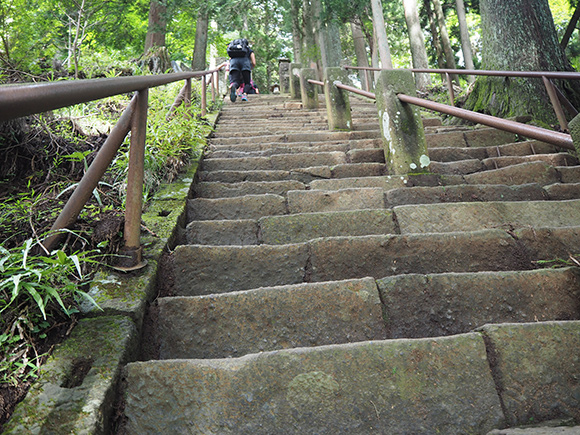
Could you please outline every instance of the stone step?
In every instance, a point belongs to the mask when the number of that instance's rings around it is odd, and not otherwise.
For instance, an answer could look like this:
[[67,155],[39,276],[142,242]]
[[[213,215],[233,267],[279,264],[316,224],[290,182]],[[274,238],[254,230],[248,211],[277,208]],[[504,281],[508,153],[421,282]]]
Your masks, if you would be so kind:
[[[565,249],[580,238],[574,228],[562,228],[558,236],[553,235],[549,244],[544,238],[549,239],[550,235],[539,232],[537,238],[529,241],[529,253],[523,241],[514,239],[509,231],[497,229],[468,232],[425,233],[397,235],[379,235],[319,238],[308,242],[284,245],[232,246],[213,246],[195,245],[179,246],[174,250],[175,272],[175,295],[190,296],[244,290],[260,287],[359,278],[370,276],[377,278],[408,273],[427,274],[431,273],[524,270],[534,267],[533,261],[544,259],[541,255],[566,258],[570,255]],[[559,237],[567,237],[563,242]],[[538,245],[542,240],[546,245]]]
[[538,154],[549,154],[559,152],[555,146],[538,141],[526,141],[501,145],[488,147],[463,148],[459,147],[447,147],[433,148],[429,149],[429,156],[432,161],[444,162],[475,159],[483,160],[487,158],[507,156],[524,156]]
[[288,210],[290,214],[303,213],[339,211],[370,209],[385,209],[384,189],[380,188],[350,188],[332,191],[320,190],[316,190],[288,191],[287,198]]
[[580,417],[577,350],[580,345],[580,321],[513,324],[489,324],[477,331],[448,337],[368,341],[356,343],[292,349],[252,354],[240,358],[173,360],[130,363],[127,367],[126,414],[128,433],[189,433],[194,421],[196,431],[202,433],[290,434],[301,433],[363,434],[374,433],[486,433],[494,429],[550,419],[555,415]]
[[319,213],[306,213],[263,217],[259,219],[221,220],[206,220],[189,222],[186,228],[186,240],[188,244],[219,245],[251,245],[264,244],[275,245],[306,242],[319,237],[333,237],[349,234],[354,236],[390,234],[399,233],[390,210],[366,209]]
[[548,185],[560,182],[561,176],[558,170],[554,167],[543,162],[528,162],[497,169],[468,174],[462,177],[462,182],[469,184],[498,184],[517,185],[533,183],[537,183],[543,185]]
[[265,157],[225,158],[218,158],[204,159],[201,164],[202,171],[226,171],[230,170],[241,171],[270,170],[283,170],[287,171],[298,168],[303,168],[315,166],[332,166],[348,163],[345,152],[309,152],[311,153],[288,154],[276,154],[271,156]]
[[269,157],[274,155],[287,154],[321,153],[330,152],[341,152],[346,154],[347,161],[352,163],[373,162],[385,163],[384,149],[380,148],[374,148],[375,144],[365,139],[363,143],[352,143],[334,144],[299,146],[274,146],[259,150],[245,151],[234,149],[216,149],[211,147],[204,153],[204,160],[220,158],[239,158],[262,157]]
[[263,194],[259,195],[249,195],[227,198],[196,198],[187,200],[187,221],[205,220],[257,219],[264,216],[287,214],[288,212],[285,198],[281,195],[269,194]]
[[371,340],[446,336],[469,332],[488,323],[506,323],[559,320],[578,320],[580,316],[580,273],[577,267],[523,271],[422,275],[411,274],[384,278],[377,281],[371,278],[264,288],[245,291],[194,297],[163,298],[159,300],[158,322],[160,350],[159,359],[188,358],[221,358],[236,357],[251,353],[298,347],[308,347]]
[[517,142],[517,135],[492,128],[475,128],[471,130],[457,131],[447,131],[439,133],[425,134],[428,147],[482,147],[494,146]]
[[451,203],[422,205],[404,205],[393,208],[400,230],[401,234],[438,233],[465,231],[475,231],[481,229],[501,228],[512,229],[527,227],[537,228],[548,227],[552,228],[580,226],[580,199],[564,201],[523,201]]
[[194,297],[160,298],[158,305],[159,359],[210,358],[220,358],[237,357],[251,353],[282,349],[385,339],[386,335],[378,289],[374,279],[367,278],[359,280],[304,284],[267,288],[217,295]]
[[507,323],[558,320],[580,320],[580,269],[573,267],[556,269],[544,269],[520,271],[464,273],[450,273],[423,275],[411,274],[386,277],[377,281],[381,295],[388,333],[388,338],[416,338],[445,336],[468,332],[489,323]]
[[351,163],[349,164],[341,164],[333,166],[318,166],[306,168],[297,168],[290,171],[274,170],[238,171],[234,170],[230,171],[199,171],[199,179],[202,181],[216,181],[228,183],[235,183],[243,181],[267,181],[296,180],[305,183],[318,179],[345,178],[375,176],[381,176],[385,174],[386,170],[385,164],[379,163]]
[[[250,152],[265,152],[274,154],[300,152],[304,148],[309,148],[313,150],[326,147],[337,146],[346,147],[346,150],[365,149],[382,149],[382,140],[376,139],[358,139],[346,140],[342,139],[323,141],[313,141],[286,143],[247,143],[236,145],[217,145],[213,144],[208,148],[212,151]],[[283,150],[289,150],[286,152]]]
[[246,136],[238,138],[212,138],[211,143],[217,145],[237,145],[245,143],[282,143],[305,142],[311,142],[332,140],[336,140],[346,141],[354,139],[371,139],[380,138],[380,131],[362,131],[340,132],[317,131],[298,133],[291,133],[287,134],[283,133],[271,135],[255,136]]
[[237,183],[203,182],[198,182],[193,185],[193,189],[194,197],[199,198],[222,198],[249,195],[272,194],[285,196],[289,190],[302,190],[306,189],[307,185],[295,180],[282,180],[284,181],[256,182],[244,181]]

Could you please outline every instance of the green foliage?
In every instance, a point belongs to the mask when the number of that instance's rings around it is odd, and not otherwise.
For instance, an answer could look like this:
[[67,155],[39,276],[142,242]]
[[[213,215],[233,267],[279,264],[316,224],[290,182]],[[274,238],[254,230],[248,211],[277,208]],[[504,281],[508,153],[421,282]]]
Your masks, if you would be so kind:
[[[200,108],[194,104],[189,109],[182,104],[169,116],[171,105],[175,97],[179,92],[182,82],[176,82],[168,85],[150,89],[149,96],[149,107],[147,125],[147,140],[145,152],[145,183],[144,190],[146,198],[153,193],[160,183],[166,181],[171,181],[179,171],[189,160],[193,155],[201,152],[205,136],[210,131],[203,123],[196,120]],[[125,179],[125,175],[128,169],[129,155],[129,139],[126,139],[124,151],[114,160],[112,179],[116,180]],[[199,82],[195,81],[192,84],[192,99],[199,101],[200,97],[201,87]]]
[[46,338],[46,331],[51,325],[50,319],[60,313],[69,316],[78,312],[77,305],[81,300],[87,300],[97,306],[93,299],[81,289],[86,277],[84,270],[87,264],[94,262],[94,252],[80,252],[68,255],[59,250],[43,255],[33,255],[34,250],[39,249],[40,244],[28,238],[22,246],[10,250],[0,247],[0,274],[2,278],[0,282],[0,321],[0,383],[15,384],[20,381],[36,377],[40,357],[35,348],[36,341]]

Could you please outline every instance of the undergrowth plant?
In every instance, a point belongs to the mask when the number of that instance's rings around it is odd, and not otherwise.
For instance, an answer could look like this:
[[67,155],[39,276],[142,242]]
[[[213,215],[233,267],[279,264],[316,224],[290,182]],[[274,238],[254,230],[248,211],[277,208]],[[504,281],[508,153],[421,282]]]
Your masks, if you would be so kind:
[[35,342],[46,337],[46,330],[51,324],[52,317],[60,314],[68,317],[78,312],[77,306],[83,298],[97,306],[94,300],[81,289],[88,276],[83,269],[94,262],[95,251],[78,252],[73,254],[66,254],[62,249],[40,255],[31,255],[35,250],[40,248],[40,243],[28,238],[20,248],[6,249],[0,246],[0,339],[0,383],[15,384],[17,381],[35,377],[41,355],[36,351]]

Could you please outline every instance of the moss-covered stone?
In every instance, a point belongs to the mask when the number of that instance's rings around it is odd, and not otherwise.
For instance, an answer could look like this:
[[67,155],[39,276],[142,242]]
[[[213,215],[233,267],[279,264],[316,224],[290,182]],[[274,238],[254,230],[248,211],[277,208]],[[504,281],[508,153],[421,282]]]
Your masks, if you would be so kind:
[[341,90],[333,84],[338,81],[344,84],[348,83],[345,71],[337,67],[332,68],[326,68],[324,72],[324,89],[329,128],[330,131],[337,130],[352,130],[352,125],[349,96],[347,91]]
[[107,434],[109,417],[116,393],[116,388],[122,365],[134,358],[136,353],[138,338],[136,324],[127,317],[115,316],[81,320],[73,330],[69,339],[59,345],[42,369],[39,380],[34,384],[23,402],[18,405],[12,417],[5,427],[4,434]]
[[314,109],[318,108],[318,85],[315,85],[308,82],[308,80],[312,80],[316,79],[316,74],[314,69],[308,68],[304,68],[300,70],[300,88],[301,92],[302,104],[305,109]]
[[430,163],[427,150],[425,135],[419,109],[415,106],[402,103],[397,96],[398,92],[409,95],[415,95],[415,86],[411,72],[404,70],[395,70],[393,71],[381,71],[376,87],[376,97],[386,162],[390,174],[406,174],[427,171]]

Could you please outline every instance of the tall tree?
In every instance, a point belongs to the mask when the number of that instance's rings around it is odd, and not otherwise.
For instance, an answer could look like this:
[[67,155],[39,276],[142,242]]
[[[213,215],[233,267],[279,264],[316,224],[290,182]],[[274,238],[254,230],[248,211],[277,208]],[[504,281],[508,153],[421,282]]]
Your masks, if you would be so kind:
[[580,17],[580,3],[579,1],[571,18],[564,34],[560,43],[563,49],[566,49],[570,40],[571,36],[573,32],[576,28]]
[[160,73],[164,72],[170,68],[170,61],[166,46],[167,16],[167,0],[151,0],[148,19],[148,25],[144,48],[144,54],[140,61],[142,66],[147,66],[150,71],[154,73]]
[[371,0],[372,13],[373,19],[373,26],[375,30],[377,39],[377,47],[382,68],[389,69],[393,68],[389,44],[387,36],[385,23],[384,21],[383,8],[380,0]]
[[206,69],[206,57],[208,37],[209,17],[209,10],[207,2],[203,2],[201,5],[197,15],[195,39],[192,66],[193,71],[201,71]]
[[[403,3],[409,36],[410,45],[413,63],[413,67],[423,69],[428,68],[428,59],[422,30],[420,25],[416,0],[403,0]],[[417,88],[423,90],[431,85],[431,79],[429,74],[416,74],[415,79]]]
[[302,29],[301,14],[301,0],[291,0],[290,8],[291,16],[292,28],[293,48],[294,62],[298,63],[302,63],[303,42],[304,38],[304,33]]
[[[440,0],[431,0],[433,4],[434,9],[437,21],[439,33],[443,50],[445,57],[446,65],[448,69],[456,69],[455,56],[451,44],[447,28],[445,21],[445,16]],[[452,77],[453,81],[459,86],[459,81],[458,76],[454,74]]]
[[[482,69],[489,70],[542,71],[568,71],[573,70],[559,44],[548,0],[512,0],[508,2],[501,0],[480,0],[480,7],[482,22]],[[504,117],[531,114],[535,119],[547,122],[555,122],[555,117],[544,86],[540,79],[510,79],[481,77],[476,80],[474,88],[466,104],[467,108],[478,111],[485,111],[496,116]],[[575,81],[565,82],[561,87],[573,104],[580,102],[580,89]]]
[[[464,0],[456,0],[456,8],[458,20],[460,31],[460,36],[465,65],[466,69],[471,70],[475,70],[473,59],[473,54],[471,46],[471,42],[468,29],[465,9]],[[468,76],[468,80],[472,83],[476,78],[473,76]]]
[[[369,63],[368,56],[366,48],[365,38],[358,20],[356,21],[352,21],[350,24],[354,46],[355,53],[357,62],[357,66],[362,67],[369,67]],[[367,82],[367,77],[369,77],[368,71],[359,71],[359,78],[361,82],[363,89],[370,89],[370,83]]]

